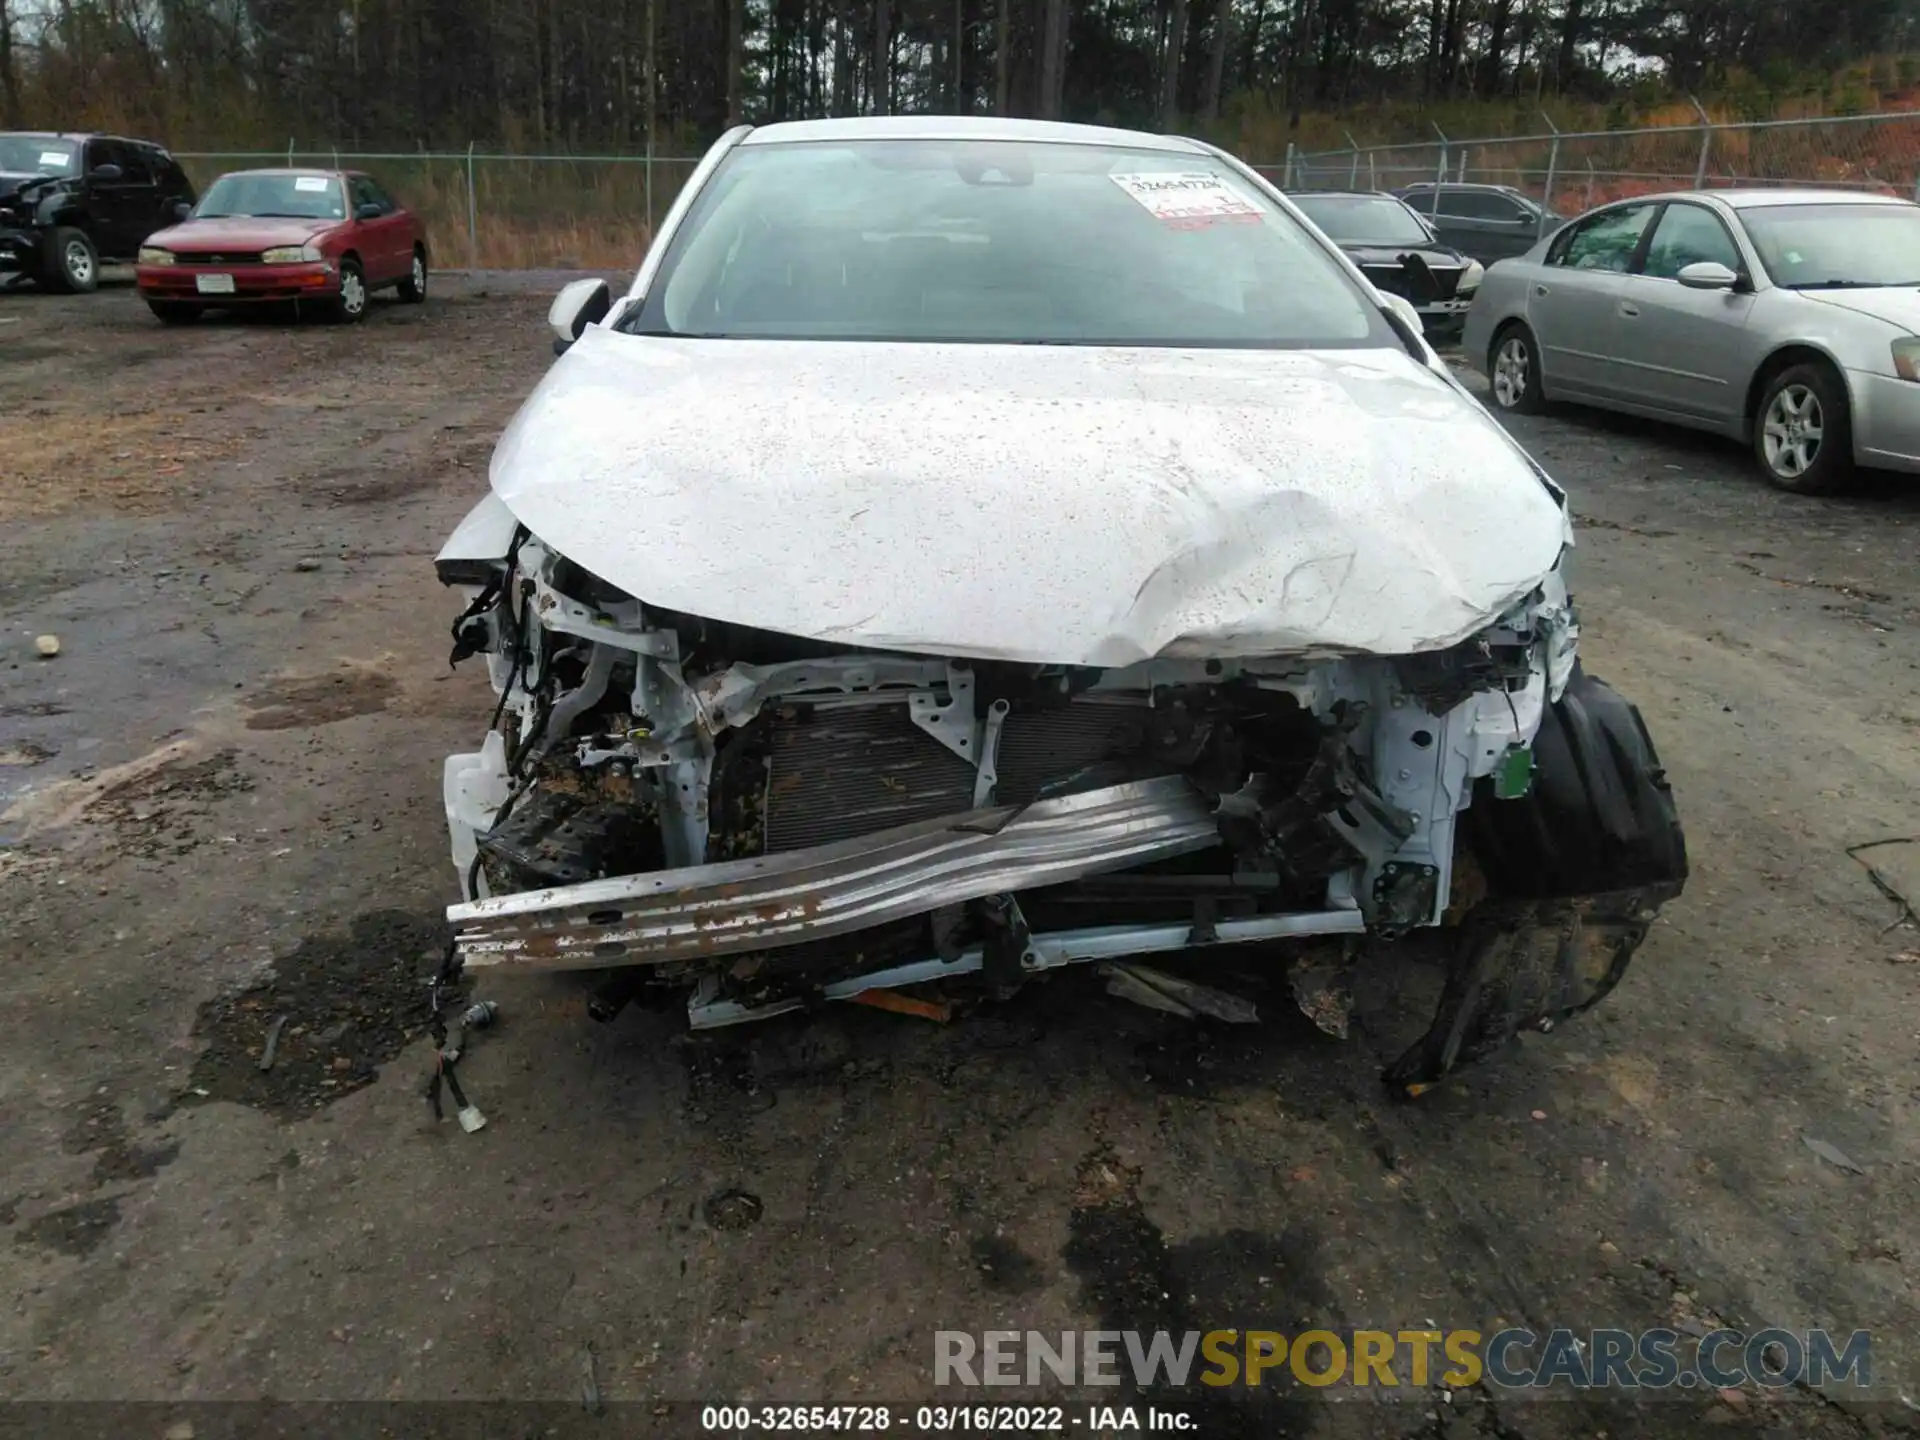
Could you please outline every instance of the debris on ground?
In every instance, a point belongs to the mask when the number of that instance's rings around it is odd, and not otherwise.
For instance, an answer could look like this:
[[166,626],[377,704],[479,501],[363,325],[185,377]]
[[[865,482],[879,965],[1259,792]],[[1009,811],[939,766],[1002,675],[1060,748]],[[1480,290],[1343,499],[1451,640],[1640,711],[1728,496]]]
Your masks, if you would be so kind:
[[1893,837],[1845,847],[1845,853],[1864,868],[1870,881],[1879,892],[1899,908],[1894,921],[1885,928],[1891,930],[1904,925],[1920,929],[1920,914],[1908,898],[1881,869],[1861,856],[1864,851],[1893,846],[1920,845],[1920,837]]
[[1341,1040],[1348,1038],[1354,1000],[1350,986],[1351,968],[1340,958],[1330,963],[1318,958],[1305,958],[1289,970],[1289,981],[1296,1004],[1321,1032]]
[[52,634],[43,634],[36,637],[35,646],[38,653],[42,658],[51,658],[58,655],[61,647],[58,637]]
[[[428,1030],[427,981],[445,944],[438,916],[379,910],[359,917],[349,930],[310,936],[289,953],[275,958],[269,977],[239,993],[218,997],[202,1006],[193,1033],[205,1044],[185,1089],[197,1099],[233,1101],[287,1117],[308,1114],[374,1081],[379,1068]],[[270,1069],[263,1038],[280,1015],[288,1019],[274,1040]]]
[[582,1406],[588,1413],[598,1415],[605,1412],[596,1372],[596,1355],[593,1347],[590,1343],[585,1347],[582,1362]]
[[1230,1023],[1258,1023],[1258,1011],[1252,1003],[1227,992],[1144,965],[1112,962],[1101,966],[1100,972],[1107,980],[1108,993],[1144,1006],[1191,1019],[1202,1015]]
[[933,1001],[907,995],[891,989],[876,988],[862,991],[851,997],[852,1002],[895,1013],[916,1016],[940,1023],[947,1023],[952,1017],[952,1005],[946,1001]]
[[1817,1157],[1842,1170],[1852,1174],[1866,1174],[1865,1169],[1832,1144],[1814,1137],[1803,1135],[1803,1142]]
[[277,1047],[282,1033],[290,1018],[288,1014],[282,1014],[273,1022],[267,1034],[258,1068],[263,1073],[271,1071],[276,1058]]

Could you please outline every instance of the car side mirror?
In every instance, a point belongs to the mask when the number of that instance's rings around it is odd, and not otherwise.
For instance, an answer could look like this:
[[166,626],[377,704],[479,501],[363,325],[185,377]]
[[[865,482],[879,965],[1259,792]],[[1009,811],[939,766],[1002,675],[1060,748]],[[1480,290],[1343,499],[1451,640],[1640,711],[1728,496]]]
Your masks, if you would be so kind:
[[184,201],[177,201],[170,207],[173,218],[179,222],[184,222],[192,217],[192,206]]
[[119,165],[111,163],[104,163],[93,168],[88,174],[89,179],[107,182],[116,181],[122,178],[124,172]]
[[355,207],[354,215],[357,221],[369,221],[381,218],[385,212],[382,206],[375,202],[364,202]]
[[1382,298],[1387,307],[1404,322],[1414,336],[1418,337],[1423,335],[1424,323],[1416,307],[1406,297],[1392,293],[1383,293]]
[[1675,277],[1682,286],[1693,290],[1708,291],[1733,289],[1739,282],[1740,277],[1737,272],[1719,262],[1701,261],[1689,264],[1681,268]]
[[549,308],[548,323],[554,335],[553,347],[555,355],[562,355],[581,337],[589,326],[605,318],[611,309],[612,301],[610,288],[604,279],[588,278],[571,282],[560,290]]

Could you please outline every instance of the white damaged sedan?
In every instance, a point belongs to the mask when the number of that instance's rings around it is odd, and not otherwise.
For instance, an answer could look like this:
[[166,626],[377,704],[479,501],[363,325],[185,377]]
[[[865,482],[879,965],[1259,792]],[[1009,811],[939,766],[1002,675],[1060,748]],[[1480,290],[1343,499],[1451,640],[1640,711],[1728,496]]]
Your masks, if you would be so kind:
[[1068,125],[920,116],[735,129],[713,147],[677,200],[625,297],[579,281],[553,304],[559,358],[497,445],[490,490],[438,556],[440,578],[466,592],[454,657],[485,654],[500,701],[482,746],[445,762],[445,805],[464,899],[449,909],[460,964],[608,970],[594,1010],[605,1018],[642,990],[684,989],[692,1024],[707,1027],[902,986],[1003,996],[1052,968],[1089,960],[1180,1008],[1213,992],[1132,958],[1251,942],[1323,1027],[1344,1032],[1350,976],[1370,945],[1443,924],[1457,937],[1433,1030],[1388,1072],[1409,1088],[1591,1004],[1615,985],[1657,908],[1684,883],[1686,852],[1669,790],[1636,711],[1577,665],[1564,498],[1419,339],[1419,326],[1247,166],[1201,142]]

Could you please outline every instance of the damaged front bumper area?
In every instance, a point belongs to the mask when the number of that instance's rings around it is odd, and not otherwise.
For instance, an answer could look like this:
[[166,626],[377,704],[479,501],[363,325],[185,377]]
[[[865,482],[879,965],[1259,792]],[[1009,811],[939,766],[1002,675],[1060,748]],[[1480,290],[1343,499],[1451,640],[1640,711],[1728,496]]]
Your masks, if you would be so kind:
[[661,610],[611,588],[545,548],[501,510],[469,520],[440,557],[442,579],[467,591],[453,656],[485,654],[501,702],[482,749],[447,759],[443,792],[464,901],[448,909],[464,965],[607,971],[592,1012],[606,1018],[638,994],[684,989],[693,1026],[710,1027],[926,982],[955,981],[1004,997],[1037,974],[1067,964],[1270,940],[1303,1005],[1324,1029],[1345,1033],[1347,978],[1363,946],[1445,923],[1458,938],[1432,1031],[1388,1071],[1392,1082],[1415,1091],[1523,1029],[1553,1026],[1611,990],[1658,908],[1685,880],[1685,849],[1658,762],[1633,709],[1578,669],[1573,612],[1557,573],[1484,632],[1452,650],[1409,656],[1291,655],[1252,660],[1157,660],[1106,669],[857,650]]

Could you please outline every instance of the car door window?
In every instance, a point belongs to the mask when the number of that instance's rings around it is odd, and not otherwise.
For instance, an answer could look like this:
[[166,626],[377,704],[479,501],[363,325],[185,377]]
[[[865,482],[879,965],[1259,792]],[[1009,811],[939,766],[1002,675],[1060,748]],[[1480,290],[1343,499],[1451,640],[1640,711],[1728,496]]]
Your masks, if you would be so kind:
[[155,173],[150,157],[141,147],[134,145],[120,146],[121,157],[119,161],[124,171],[120,182],[128,185],[149,186],[155,184]]
[[1435,196],[1431,190],[1411,192],[1403,197],[1406,204],[1423,215],[1433,215]]
[[384,213],[391,214],[400,208],[398,204],[388,192],[370,177],[361,177],[360,181],[372,202],[380,204]]
[[1668,205],[1654,229],[1641,273],[1651,278],[1674,279],[1686,265],[1704,262],[1717,263],[1737,272],[1743,268],[1740,255],[1729,233],[1719,218],[1702,206],[1683,203],[1673,203]]
[[1512,222],[1527,218],[1521,206],[1509,197],[1494,192],[1480,191],[1459,191],[1450,193],[1443,197],[1440,209],[1443,215],[1455,218]]
[[106,165],[114,165],[122,170],[124,179],[130,165],[130,158],[125,147],[117,142],[105,140],[92,140],[87,143],[87,169],[88,174]]
[[370,205],[376,207],[381,215],[389,213],[393,207],[372,180],[364,176],[354,176],[351,181],[352,197],[356,215],[362,205]]
[[1658,207],[1652,204],[1634,204],[1606,211],[1578,222],[1568,228],[1549,250],[1546,264],[1570,269],[1623,273],[1629,270],[1643,234]]

